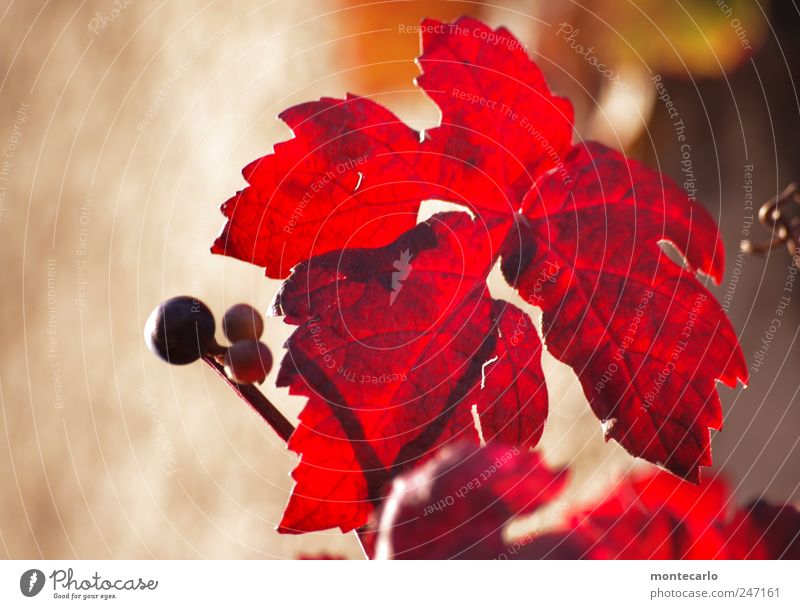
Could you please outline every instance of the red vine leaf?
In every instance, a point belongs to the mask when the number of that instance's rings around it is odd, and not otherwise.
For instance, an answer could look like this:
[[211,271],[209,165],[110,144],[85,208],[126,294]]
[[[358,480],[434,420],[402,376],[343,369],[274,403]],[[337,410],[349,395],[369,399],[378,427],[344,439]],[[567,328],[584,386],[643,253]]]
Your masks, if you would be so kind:
[[[457,437],[496,439],[528,446],[537,442],[546,413],[546,392],[538,363],[541,346],[526,313],[488,296],[485,279],[498,260],[508,282],[531,304],[542,308],[546,343],[551,353],[574,368],[607,434],[633,453],[688,479],[699,481],[699,466],[711,464],[709,428],[720,429],[722,418],[716,380],[732,385],[747,378],[745,362],[729,321],[694,274],[698,270],[720,281],[724,251],[711,216],[664,176],[598,144],[572,144],[572,109],[568,101],[553,95],[521,45],[503,28],[495,30],[466,17],[451,24],[425,20],[419,84],[442,111],[441,125],[420,135],[376,103],[355,96],[300,105],[282,114],[296,136],[244,170],[250,186],[222,206],[228,222],[212,250],[263,265],[271,277],[283,277],[295,266],[280,295],[275,311],[298,327],[288,341],[279,381],[294,393],[310,397],[289,447],[303,456],[293,475],[297,482],[280,530],[297,532],[337,526],[347,530],[363,525],[385,494],[388,482],[399,472]],[[415,226],[419,202],[433,197],[465,205],[475,216],[445,215]],[[660,247],[667,240],[686,258],[686,269],[671,261]]]
[[494,300],[492,306],[493,332],[488,335],[486,341],[492,343],[482,370],[482,379],[463,400],[467,404],[477,404],[480,423],[481,435],[486,439],[493,439],[515,446],[534,446],[539,442],[547,415],[548,396],[540,361],[542,345],[538,335],[528,315],[512,304],[499,300]]
[[504,28],[493,30],[477,20],[465,17],[449,25],[429,18],[422,23],[422,54],[418,60],[423,73],[416,82],[442,111],[441,125],[426,132],[425,158],[430,159],[426,177],[443,188],[442,197],[464,203],[482,215],[488,223],[496,213],[502,215],[507,224],[536,178],[546,171],[557,168],[561,158],[572,146],[573,110],[570,102],[551,93],[538,66],[530,60],[523,45]]
[[[212,247],[212,252],[228,255],[266,268],[267,275],[274,278],[285,278],[293,266],[309,257],[343,247],[365,247],[386,244],[415,224],[423,186],[414,181],[398,182],[397,178],[416,164],[420,134],[409,128],[385,108],[369,99],[348,95],[344,100],[327,98],[291,107],[279,116],[293,131],[296,137],[276,145],[274,152],[251,163],[242,172],[249,186],[224,203],[221,209],[229,221]],[[352,227],[362,227],[356,236]]]
[[[288,352],[281,365],[277,385],[290,387],[291,393],[310,397],[288,446],[303,457],[293,476],[297,483],[279,529],[284,532],[302,532],[339,526],[344,532],[363,525],[388,490],[387,483],[399,473],[456,438],[478,439],[472,407],[482,422],[484,439],[504,438],[528,447],[538,441],[546,413],[546,396],[540,364],[541,347],[527,315],[512,305],[491,298],[484,280],[495,258],[486,245],[485,228],[462,213],[438,214],[384,248],[365,250],[347,249],[320,256],[298,266],[284,284],[276,300],[275,310],[298,327],[287,342]],[[509,338],[517,324],[526,329],[513,344]]]
[[[694,482],[699,481],[699,466],[711,465],[709,428],[721,428],[722,412],[715,381],[719,379],[730,386],[747,381],[747,367],[734,331],[721,308],[694,275],[695,269],[721,280],[723,251],[717,228],[710,216],[667,178],[596,143],[576,146],[565,159],[570,181],[566,186],[558,174],[544,175],[523,201],[525,252],[512,251],[503,268],[507,278],[527,301],[544,309],[543,328],[549,352],[574,368],[595,413],[604,423],[606,437],[615,439],[633,455],[642,457]],[[660,249],[659,241],[670,241],[686,258],[689,269],[679,267]]]
[[[419,78],[421,85],[443,111],[443,126],[426,132],[424,140],[387,109],[368,99],[349,94],[345,99],[325,98],[289,108],[278,116],[293,130],[294,138],[276,145],[273,152],[251,163],[242,172],[249,185],[223,204],[222,211],[229,220],[211,250],[265,267],[268,277],[285,278],[294,265],[316,255],[346,247],[374,247],[388,244],[415,224],[420,201],[435,198],[457,201],[484,213],[504,212],[506,222],[537,174],[553,166],[558,156],[568,149],[572,131],[572,108],[567,100],[551,95],[537,66],[529,59],[519,43],[502,28],[495,31],[476,20],[464,17],[455,22],[459,36],[425,36],[426,53],[419,59],[427,73]],[[491,92],[496,103],[515,109],[496,116],[479,101]],[[428,31],[452,26],[428,19],[423,24]],[[490,39],[502,42],[486,45],[480,41]],[[498,146],[498,142],[511,142],[510,147]]]

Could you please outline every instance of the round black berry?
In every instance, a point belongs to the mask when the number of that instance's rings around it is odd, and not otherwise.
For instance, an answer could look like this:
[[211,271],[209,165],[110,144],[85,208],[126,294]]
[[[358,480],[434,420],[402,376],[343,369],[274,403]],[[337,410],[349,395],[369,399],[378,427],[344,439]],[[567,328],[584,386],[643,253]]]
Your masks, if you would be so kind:
[[216,347],[215,335],[215,322],[212,312],[203,302],[190,296],[178,296],[165,301],[155,308],[145,324],[145,340],[150,350],[164,360],[172,364],[181,365],[192,363]]

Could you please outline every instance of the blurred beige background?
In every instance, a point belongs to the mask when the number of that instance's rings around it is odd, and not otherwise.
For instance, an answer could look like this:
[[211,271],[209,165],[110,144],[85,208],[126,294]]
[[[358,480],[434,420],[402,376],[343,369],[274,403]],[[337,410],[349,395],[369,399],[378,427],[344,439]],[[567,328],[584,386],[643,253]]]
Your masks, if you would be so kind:
[[[0,239],[5,281],[0,307],[3,348],[0,358],[0,558],[293,558],[304,552],[360,556],[355,538],[334,531],[299,537],[277,535],[274,530],[291,487],[289,474],[296,460],[258,418],[205,366],[169,367],[150,355],[142,341],[142,326],[151,308],[168,296],[189,293],[206,301],[219,319],[227,306],[243,300],[265,311],[278,285],[254,267],[207,252],[223,221],[217,206],[243,184],[239,169],[291,134],[274,116],[290,104],[349,91],[373,95],[419,129],[438,120],[436,109],[413,88],[417,37],[398,34],[398,24],[416,24],[425,15],[449,19],[465,12],[510,29],[534,49],[553,86],[576,102],[578,136],[599,138],[680,177],[680,154],[648,78],[664,72],[688,122],[695,120],[700,197],[720,220],[732,262],[741,233],[743,149],[756,164],[756,205],[800,175],[800,166],[781,133],[765,128],[772,98],[788,96],[794,62],[779,62],[787,42],[767,27],[768,4],[733,2],[764,67],[752,74],[730,19],[716,8],[697,14],[663,11],[663,3],[640,2],[638,11],[613,10],[609,1],[581,4],[512,1],[499,3],[302,1],[166,2],[151,0],[60,2],[0,1],[0,155]],[[723,391],[728,427],[715,441],[715,460],[742,498],[763,494],[780,501],[799,499],[798,451],[797,302],[793,302],[781,335],[771,344],[768,361],[747,392]],[[553,463],[573,466],[573,484],[566,503],[600,492],[617,474],[637,465],[618,448],[604,443],[572,373],[548,358],[546,364],[552,407],[542,446]],[[780,293],[788,257],[776,251],[767,259],[747,260],[729,308],[751,362]],[[633,84],[622,97],[553,31],[564,19],[596,40],[596,52]],[[263,390],[293,418],[303,404],[273,387],[274,370]],[[290,328],[273,318],[267,321],[268,342],[277,353]],[[780,110],[796,129],[798,114],[790,99]],[[761,92],[751,85],[766,69],[772,75]]]

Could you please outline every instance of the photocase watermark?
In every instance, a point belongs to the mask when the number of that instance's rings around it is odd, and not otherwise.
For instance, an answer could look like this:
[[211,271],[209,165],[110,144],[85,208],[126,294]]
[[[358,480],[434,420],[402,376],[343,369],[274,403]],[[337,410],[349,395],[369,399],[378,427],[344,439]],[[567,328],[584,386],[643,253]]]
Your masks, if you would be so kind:
[[394,303],[396,298],[400,292],[403,286],[403,282],[407,279],[413,267],[410,262],[411,256],[409,249],[405,249],[401,253],[399,258],[393,262],[393,266],[396,270],[392,274],[392,280],[389,302],[390,308]]
[[552,261],[548,260],[544,264],[531,288],[526,294],[526,300],[531,304],[538,306],[542,303],[542,296],[540,295],[546,283],[555,283],[561,269],[558,261]]
[[67,600],[111,600],[121,597],[120,593],[153,591],[157,589],[159,583],[158,579],[130,578],[106,578],[96,571],[91,575],[82,579],[76,577],[73,568],[65,569],[55,569],[47,576],[40,569],[29,569],[21,575],[19,584],[21,595],[32,598],[42,592],[49,578],[52,585],[52,598]]
[[168,435],[166,426],[163,421],[156,401],[150,390],[146,385],[141,388],[141,394],[153,423],[157,441],[162,451],[159,461],[164,474],[171,478],[175,476],[181,469],[177,466],[176,454]]
[[752,47],[749,41],[746,30],[743,27],[739,18],[733,16],[733,8],[727,4],[726,0],[716,0],[717,5],[723,14],[729,21],[730,26],[734,31],[739,40],[740,44],[743,49],[752,50]]
[[462,485],[458,490],[435,502],[427,505],[424,509],[423,515],[428,516],[436,512],[441,512],[454,505],[457,499],[463,499],[471,492],[478,489],[485,483],[506,464],[516,456],[520,454],[519,448],[514,447],[497,457],[493,463],[485,468],[481,473],[475,476],[470,480]]
[[57,317],[56,280],[56,258],[48,258],[46,275],[47,285],[46,294],[47,316],[46,332],[47,336],[47,353],[54,393],[53,407],[57,409],[64,408],[64,385],[60,362]]
[[153,119],[157,117],[161,106],[166,99],[169,93],[183,76],[189,71],[200,56],[218,43],[227,34],[241,22],[236,17],[224,27],[205,40],[202,44],[198,45],[190,56],[181,61],[173,72],[159,88],[156,95],[148,108],[138,123],[136,128],[139,132],[143,132]]
[[[357,157],[338,162],[333,168],[326,171],[324,175],[311,183],[310,187],[299,201],[283,228],[284,232],[291,234],[303,217],[305,210],[311,202],[316,194],[320,192],[335,180],[346,173],[355,169],[363,165],[370,158],[370,154]],[[362,175],[359,171],[357,181],[354,186],[353,191],[354,193],[360,186]]]
[[619,73],[608,67],[597,58],[594,53],[594,46],[586,47],[579,43],[577,39],[581,31],[567,22],[561,22],[555,36],[560,36],[570,47],[575,53],[584,58],[587,63],[592,66],[602,75],[607,79],[624,90],[630,89],[629,84],[624,81]]
[[93,205],[93,195],[92,191],[87,191],[84,201],[79,211],[79,227],[77,233],[77,245],[75,251],[76,279],[76,292],[74,303],[80,309],[84,308],[86,303],[87,271],[88,260],[87,255],[88,247],[89,227]]
[[[190,272],[189,285],[192,293],[200,292],[205,289],[203,284],[206,279],[206,267],[208,248],[206,241],[205,236],[212,228],[216,223],[216,214],[211,212],[211,207],[205,206],[196,212],[196,226],[195,233],[197,236],[193,241],[189,249],[189,256]],[[208,197],[214,199],[215,193],[209,192]]]
[[45,575],[40,569],[29,569],[22,574],[20,578],[20,590],[23,595],[27,597],[33,597],[40,593],[44,586],[45,582]]
[[[744,164],[744,176],[742,188],[744,195],[744,214],[742,223],[740,244],[749,242],[750,230],[755,220],[753,201],[753,182],[754,164]],[[731,273],[725,293],[722,298],[721,307],[727,314],[733,299],[744,264],[747,258],[744,248],[740,247],[733,265]]]
[[676,139],[680,147],[681,160],[680,164],[683,177],[682,187],[687,193],[690,201],[695,201],[697,192],[695,173],[693,168],[692,153],[691,145],[687,141],[685,124],[679,113],[677,107],[672,100],[663,82],[661,74],[657,74],[652,77],[652,81],[656,89],[658,99],[663,103],[671,120]]
[[[349,383],[365,385],[382,385],[407,381],[407,370],[367,370],[359,371],[338,362],[331,352],[331,348],[325,340],[324,326],[320,325],[321,317],[310,312],[305,324],[311,339],[312,347],[321,361],[318,362],[320,366],[332,371]],[[394,270],[391,275],[391,285],[389,291],[389,306],[391,307],[402,288],[412,269],[411,259],[412,255],[409,249],[405,249],[399,252],[399,257],[393,263]],[[386,283],[380,282],[381,287],[386,288]]]
[[[547,260],[543,265],[530,290],[525,299],[530,304],[538,306],[542,303],[541,291],[546,283],[555,283],[560,270],[560,266],[557,261],[553,261]],[[512,346],[517,346],[530,328],[529,317],[524,311],[518,318],[509,341]]]
[[635,338],[642,322],[648,305],[655,293],[651,290],[647,288],[634,309],[634,312],[621,342],[614,353],[613,360],[607,366],[603,373],[595,384],[595,391],[599,395],[605,387],[613,378],[619,368],[618,362],[621,362]]
[[466,37],[481,41],[484,45],[505,46],[509,51],[521,50],[529,51],[525,45],[508,34],[500,33],[478,27],[474,28],[457,23],[439,23],[435,24],[398,24],[398,34],[411,34],[417,36],[421,34],[434,34]]
[[6,202],[7,184],[10,177],[13,166],[13,160],[22,137],[23,126],[27,123],[29,104],[23,101],[17,109],[14,120],[12,124],[12,130],[3,152],[2,159],[2,163],[0,163],[0,221],[1,223],[6,211]]
[[529,329],[531,325],[529,322],[529,316],[523,312],[518,318],[513,332],[511,338],[509,339],[512,346],[518,346],[521,341]]
[[97,36],[119,17],[119,16],[132,2],[132,0],[115,0],[113,4],[113,8],[106,14],[96,11],[88,23],[88,30]]

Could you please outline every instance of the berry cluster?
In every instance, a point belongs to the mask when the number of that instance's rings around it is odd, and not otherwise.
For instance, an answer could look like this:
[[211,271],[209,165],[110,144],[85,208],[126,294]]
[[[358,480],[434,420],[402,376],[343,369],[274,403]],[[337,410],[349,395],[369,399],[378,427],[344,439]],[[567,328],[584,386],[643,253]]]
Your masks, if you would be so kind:
[[272,355],[268,347],[260,340],[264,327],[263,319],[257,310],[248,304],[237,304],[228,309],[222,320],[223,333],[232,344],[228,347],[220,346],[215,339],[216,324],[212,312],[202,301],[189,296],[178,296],[165,301],[156,307],[150,315],[145,326],[145,341],[152,352],[169,363],[179,365],[189,364],[203,357],[212,356],[225,367],[225,372],[232,381],[240,384],[263,383],[272,366]]

